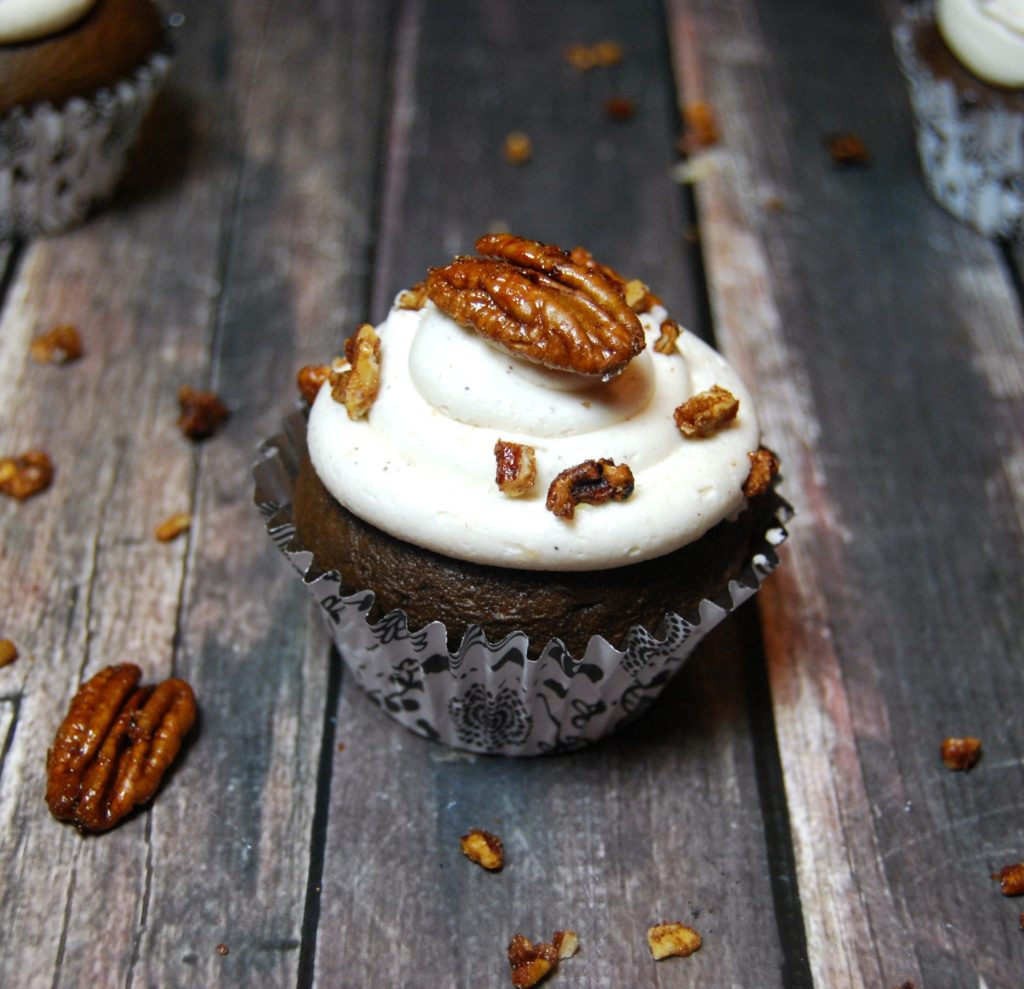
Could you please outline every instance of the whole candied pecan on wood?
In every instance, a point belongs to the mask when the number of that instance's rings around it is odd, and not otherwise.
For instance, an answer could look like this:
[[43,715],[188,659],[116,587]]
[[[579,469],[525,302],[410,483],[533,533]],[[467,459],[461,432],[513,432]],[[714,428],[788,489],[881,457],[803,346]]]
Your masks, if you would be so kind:
[[482,258],[459,257],[446,267],[430,270],[426,285],[430,299],[449,316],[515,356],[547,367],[588,375],[613,377],[645,346],[643,327],[625,300],[623,288],[608,278],[597,265],[589,268],[576,263],[566,251],[505,233],[480,237],[476,246]]
[[46,804],[56,818],[74,823],[80,830],[97,832],[110,829],[136,807],[150,801],[196,718],[196,705],[191,687],[181,679],[168,679],[156,686],[138,686],[142,673],[137,665],[125,663],[104,668],[79,688],[47,754]]
[[603,459],[597,460],[588,460],[560,472],[549,486],[546,502],[547,509],[560,518],[569,519],[574,518],[575,506],[580,503],[597,504],[610,500],[623,501],[634,492],[634,478],[631,470],[626,464],[616,465],[613,460]]

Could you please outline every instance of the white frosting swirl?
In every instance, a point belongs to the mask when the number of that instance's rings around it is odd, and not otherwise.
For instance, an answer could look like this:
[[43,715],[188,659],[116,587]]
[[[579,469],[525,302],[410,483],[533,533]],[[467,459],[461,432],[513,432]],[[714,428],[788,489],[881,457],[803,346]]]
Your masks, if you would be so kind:
[[0,0],[0,43],[9,44],[39,39],[59,31],[73,24],[84,16],[94,5],[97,0]]
[[[692,334],[681,333],[676,355],[650,352],[666,313],[661,307],[641,316],[649,347],[611,384],[534,366],[506,355],[429,304],[419,311],[393,310],[378,331],[381,342],[381,388],[367,419],[354,422],[323,386],[309,414],[308,445],[314,468],[329,491],[356,515],[399,538],[452,557],[505,567],[551,570],[604,569],[660,556],[692,541],[745,505],[741,487],[750,469],[747,453],[758,448],[760,429],[750,394],[722,357]],[[601,458],[629,464],[636,479],[635,493],[625,502],[579,507],[572,521],[561,520],[544,508],[548,485],[558,472],[585,460]],[[685,439],[676,427],[671,413],[690,396],[718,383],[741,401],[736,421],[709,438]],[[496,488],[493,448],[497,438],[535,446],[539,480],[531,495],[511,499]]]
[[1024,87],[1024,0],[938,0],[936,15],[938,24],[944,39],[957,57],[969,70],[982,79],[993,84],[1009,87]]

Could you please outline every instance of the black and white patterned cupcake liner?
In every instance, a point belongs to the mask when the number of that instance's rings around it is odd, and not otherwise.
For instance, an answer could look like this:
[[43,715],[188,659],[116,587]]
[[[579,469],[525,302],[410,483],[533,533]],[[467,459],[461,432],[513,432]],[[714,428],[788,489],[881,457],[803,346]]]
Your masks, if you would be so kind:
[[0,238],[62,231],[82,221],[94,208],[109,199],[120,179],[129,149],[172,63],[169,52],[157,52],[127,77],[110,87],[103,87],[85,97],[73,97],[58,109],[46,102],[15,108],[0,119]]
[[528,657],[528,637],[520,631],[495,644],[488,642],[480,626],[470,626],[458,650],[449,652],[447,630],[440,621],[412,630],[404,612],[395,609],[373,624],[366,619],[374,600],[373,591],[344,589],[336,572],[322,570],[298,539],[292,513],[292,488],[305,451],[306,420],[300,412],[286,419],[282,432],[265,443],[255,469],[255,502],[265,517],[267,533],[301,577],[320,607],[327,630],[351,674],[374,702],[410,730],[451,747],[486,754],[529,756],[574,749],[606,736],[647,709],[706,633],[757,591],[765,577],[779,564],[775,549],[787,537],[783,524],[792,511],[782,498],[741,573],[720,594],[684,615],[668,614],[655,635],[638,625],[630,630],[623,651],[595,636],[580,659],[573,658],[559,639],[552,639],[535,660]]
[[933,197],[949,212],[986,237],[1024,238],[1024,114],[1006,105],[980,105],[964,101],[951,80],[937,76],[919,55],[915,39],[919,32],[934,21],[934,6],[927,2],[906,7],[894,29],[895,48],[907,85],[914,115],[917,149],[926,184]]

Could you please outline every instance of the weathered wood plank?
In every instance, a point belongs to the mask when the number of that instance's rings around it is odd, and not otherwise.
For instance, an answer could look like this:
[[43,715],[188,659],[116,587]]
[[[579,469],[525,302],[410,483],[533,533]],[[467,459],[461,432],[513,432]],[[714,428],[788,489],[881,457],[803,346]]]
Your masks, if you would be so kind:
[[[770,435],[781,451],[798,516],[785,565],[765,588],[760,603],[814,985],[830,988],[915,983],[930,987],[1015,986],[1024,963],[1015,906],[998,895],[987,875],[1006,857],[1019,859],[1022,725],[1005,704],[1022,690],[1020,663],[1011,662],[1021,640],[1020,437],[1024,373],[1020,310],[996,248],[958,225],[927,199],[914,156],[910,119],[881,10],[869,4],[857,12],[802,2],[769,5],[672,3],[678,57],[698,52],[707,96],[718,112],[724,141],[707,159],[711,174],[696,187],[719,339],[760,391]],[[943,736],[963,733],[983,736],[988,756],[970,776],[943,770],[936,751]],[[823,153],[822,138],[834,131],[856,131],[872,150],[873,164],[865,171],[837,172]]]
[[[342,692],[332,775],[315,984],[332,987],[507,984],[506,945],[517,930],[537,939],[565,926],[579,931],[582,951],[556,977],[567,984],[592,987],[653,986],[676,980],[713,985],[783,985],[747,712],[746,675],[737,627],[726,627],[705,646],[654,711],[634,729],[594,749],[564,757],[525,761],[467,758],[418,739],[395,726],[347,682]],[[477,235],[498,219],[516,231],[566,245],[585,244],[622,270],[643,275],[689,322],[698,308],[686,254],[684,200],[670,179],[676,133],[660,6],[516,3],[433,5],[411,2],[400,21],[384,212],[372,317],[380,319],[394,292],[452,253],[468,251]],[[691,959],[655,965],[645,943],[646,926],[672,917],[691,922],[706,936],[705,949]],[[623,44],[626,59],[617,70],[580,75],[564,64],[562,47],[609,37]],[[475,825],[501,834],[509,863],[500,875],[487,875],[460,855],[457,838]],[[534,139],[534,159],[518,169],[501,160],[502,139],[512,129],[522,129]],[[637,99],[637,116],[624,126],[603,120],[601,101],[616,93]]]

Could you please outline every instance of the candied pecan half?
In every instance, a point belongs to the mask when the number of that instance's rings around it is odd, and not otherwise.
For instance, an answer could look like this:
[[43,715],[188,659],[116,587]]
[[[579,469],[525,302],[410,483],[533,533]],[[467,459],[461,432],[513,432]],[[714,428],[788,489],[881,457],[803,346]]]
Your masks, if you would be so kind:
[[426,282],[419,282],[407,289],[402,291],[399,295],[397,301],[397,308],[404,310],[421,310],[427,299]]
[[503,845],[500,838],[489,831],[474,828],[460,838],[460,847],[463,854],[472,861],[489,871],[498,871],[504,866]]
[[628,280],[612,267],[596,261],[590,252],[583,247],[577,246],[570,253],[570,257],[573,262],[589,271],[597,271],[620,290],[628,306],[636,313],[644,313],[650,310],[653,305],[660,304],[660,299],[639,279]]
[[567,251],[509,234],[492,234],[480,238],[475,247],[484,258],[457,257],[448,267],[431,269],[427,281],[429,298],[449,316],[515,356],[556,369],[606,377],[616,376],[645,345],[642,326],[626,302],[621,286],[610,280],[597,266],[590,268],[575,263]]
[[0,668],[6,667],[16,661],[20,655],[14,642],[6,638],[0,638]]
[[47,755],[47,804],[54,817],[72,822],[82,831],[104,831],[114,826],[133,809],[151,799],[195,720],[196,708],[191,686],[179,679],[168,679],[156,686],[138,687],[141,671],[136,665],[125,663],[104,668],[80,687]]
[[538,983],[557,966],[558,952],[554,945],[546,943],[534,944],[522,934],[516,933],[508,946],[508,958],[511,969],[512,985],[517,989],[528,989]]
[[674,421],[682,433],[689,438],[706,437],[718,431],[735,418],[739,409],[739,401],[726,389],[716,385],[707,390],[696,394],[674,410]]
[[191,523],[191,515],[187,512],[179,512],[170,516],[158,525],[154,531],[154,535],[157,540],[163,542],[170,542],[190,529]]
[[947,737],[940,745],[940,757],[948,769],[955,771],[968,771],[977,763],[981,755],[981,743],[979,739],[971,737]]
[[60,324],[32,340],[29,351],[31,358],[38,363],[46,363],[63,364],[73,362],[83,355],[83,346],[78,329],[70,324]]
[[663,321],[660,326],[660,334],[658,339],[653,346],[653,350],[661,354],[670,355],[677,352],[677,341],[682,331],[678,323],[674,320],[669,318]]
[[613,460],[603,458],[599,460],[588,460],[564,470],[558,474],[549,487],[546,500],[546,508],[560,518],[573,519],[576,506],[581,503],[598,504],[609,500],[624,501],[634,492],[634,478],[631,470],[626,464],[616,465]]
[[344,405],[350,418],[354,420],[366,417],[376,399],[380,384],[380,340],[371,324],[365,323],[359,326],[356,333],[345,341],[345,356],[350,365],[348,369],[333,371],[330,376],[331,393],[334,400]]
[[178,422],[178,426],[186,437],[193,440],[203,440],[213,435],[229,417],[230,413],[228,409],[214,392],[197,390],[185,385],[180,388],[178,398],[181,412]]
[[773,480],[778,473],[780,465],[778,458],[771,450],[765,447],[760,447],[756,452],[748,453],[751,467],[742,487],[742,491],[745,497],[754,498],[766,492],[771,486]]
[[867,165],[870,161],[870,155],[864,143],[855,133],[841,133],[827,136],[825,140],[826,147],[833,161],[838,167],[857,166]]
[[494,450],[496,465],[496,484],[503,493],[512,497],[518,497],[528,493],[535,485],[537,474],[535,448],[529,445],[505,441],[499,438],[495,443]]
[[52,482],[54,471],[51,460],[46,453],[36,450],[30,450],[14,457],[0,458],[0,493],[23,501],[45,490]]
[[657,960],[672,957],[687,957],[700,949],[702,942],[700,934],[691,927],[676,922],[652,926],[647,930],[647,939],[652,956]]
[[1024,894],[1024,862],[1018,862],[1001,868],[998,872],[992,874],[990,878],[1001,883],[1001,893],[1006,896],[1016,896]]

